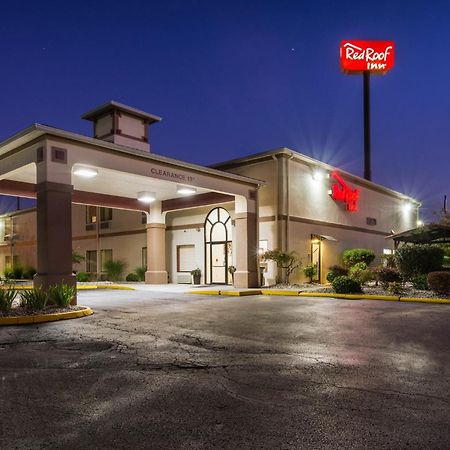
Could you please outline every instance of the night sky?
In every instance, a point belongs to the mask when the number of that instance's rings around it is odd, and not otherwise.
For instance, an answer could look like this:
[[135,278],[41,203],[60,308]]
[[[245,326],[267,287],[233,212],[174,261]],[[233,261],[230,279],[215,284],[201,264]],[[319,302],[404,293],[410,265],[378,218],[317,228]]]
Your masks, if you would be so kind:
[[[450,3],[446,1],[231,1],[139,1],[119,2],[109,1],[3,2],[0,35],[1,63],[0,141],[36,122],[90,135],[93,125],[80,119],[82,113],[111,99],[139,108],[162,117],[164,121],[151,127],[150,142],[155,153],[205,165],[285,146],[361,176],[363,171],[362,77],[342,75],[339,66],[339,44],[342,39],[379,39],[396,41],[396,66],[387,75],[372,77],[372,180],[423,201],[422,213],[429,219],[443,206],[443,196],[450,193]],[[0,201],[0,210],[16,203],[14,199]]]

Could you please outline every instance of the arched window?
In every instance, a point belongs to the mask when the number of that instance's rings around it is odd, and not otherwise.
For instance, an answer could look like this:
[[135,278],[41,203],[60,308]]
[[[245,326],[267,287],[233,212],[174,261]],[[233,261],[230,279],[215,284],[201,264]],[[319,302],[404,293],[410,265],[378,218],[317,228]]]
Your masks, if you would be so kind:
[[229,273],[228,268],[232,261],[232,231],[231,218],[227,210],[221,207],[217,207],[210,211],[207,216],[204,224],[205,242],[205,282],[208,284],[228,284]]

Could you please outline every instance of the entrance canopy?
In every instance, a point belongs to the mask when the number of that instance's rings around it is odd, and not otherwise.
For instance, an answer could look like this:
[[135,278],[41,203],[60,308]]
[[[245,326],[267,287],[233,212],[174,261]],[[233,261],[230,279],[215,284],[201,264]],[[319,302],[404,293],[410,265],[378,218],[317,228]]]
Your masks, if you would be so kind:
[[116,102],[109,102],[84,115],[94,126],[94,138],[84,136],[44,125],[36,124],[0,143],[0,194],[37,198],[37,271],[34,284],[44,288],[59,283],[75,284],[72,272],[72,203],[77,203],[147,212],[147,245],[150,251],[145,281],[154,284],[168,283],[165,261],[165,213],[174,210],[235,201],[235,223],[237,244],[235,281],[238,287],[253,287],[257,281],[256,237],[257,233],[257,190],[263,182],[250,178],[180,161],[151,153],[148,132],[149,126],[160,121],[158,117]]
[[400,233],[394,234],[386,237],[386,239],[393,239],[396,246],[401,242],[421,244],[442,243],[450,243],[450,225],[430,224]]

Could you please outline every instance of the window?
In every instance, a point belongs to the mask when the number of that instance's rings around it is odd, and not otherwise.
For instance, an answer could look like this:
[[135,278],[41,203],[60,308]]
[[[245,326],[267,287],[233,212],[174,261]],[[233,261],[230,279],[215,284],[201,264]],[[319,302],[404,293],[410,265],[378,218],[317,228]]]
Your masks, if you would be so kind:
[[90,273],[96,273],[97,271],[97,251],[93,250],[89,251],[90,250],[86,251],[86,271]]
[[5,267],[10,267],[11,265],[11,257],[10,255],[6,255],[5,258]]
[[100,255],[100,262],[102,270],[104,270],[104,266],[106,262],[111,261],[112,261],[113,257],[112,256],[112,249],[102,249]]
[[97,221],[97,207],[95,206],[86,206],[86,223],[89,224],[96,223]]
[[9,237],[10,238],[14,235],[15,231],[15,221],[13,217],[10,217],[5,219],[5,224],[4,235]]
[[112,208],[100,208],[100,221],[102,222],[107,221],[111,221],[112,219]]
[[104,207],[99,208],[98,207],[89,205],[90,206],[86,206],[86,224],[90,224],[97,223],[98,218],[97,217],[97,209],[99,209],[100,221],[101,222],[111,221],[112,219],[112,208],[102,208]]
[[147,269],[147,247],[143,247],[142,249],[141,256],[141,263],[143,268]]
[[195,260],[195,245],[177,245],[177,272],[189,272],[197,267]]

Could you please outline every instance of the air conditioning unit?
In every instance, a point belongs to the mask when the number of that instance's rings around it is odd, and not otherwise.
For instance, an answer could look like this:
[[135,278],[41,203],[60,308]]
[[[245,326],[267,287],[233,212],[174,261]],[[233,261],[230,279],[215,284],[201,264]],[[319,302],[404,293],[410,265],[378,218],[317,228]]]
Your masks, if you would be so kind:
[[190,274],[177,274],[177,283],[180,284],[190,284],[192,283],[192,279]]

